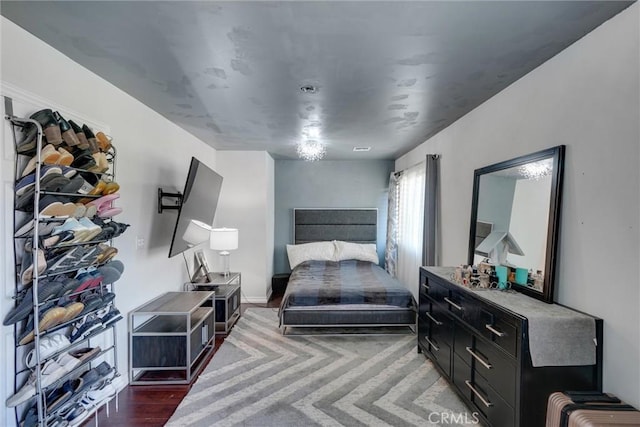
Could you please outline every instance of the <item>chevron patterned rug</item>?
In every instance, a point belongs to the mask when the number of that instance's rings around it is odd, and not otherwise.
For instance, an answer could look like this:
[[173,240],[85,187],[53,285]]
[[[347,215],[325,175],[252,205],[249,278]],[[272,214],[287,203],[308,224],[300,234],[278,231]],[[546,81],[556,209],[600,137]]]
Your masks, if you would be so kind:
[[249,308],[240,319],[169,421],[167,426],[261,426],[405,426],[470,425],[477,424],[476,419],[422,354],[417,354],[415,335],[369,336],[282,336],[277,326],[277,309],[261,308]]

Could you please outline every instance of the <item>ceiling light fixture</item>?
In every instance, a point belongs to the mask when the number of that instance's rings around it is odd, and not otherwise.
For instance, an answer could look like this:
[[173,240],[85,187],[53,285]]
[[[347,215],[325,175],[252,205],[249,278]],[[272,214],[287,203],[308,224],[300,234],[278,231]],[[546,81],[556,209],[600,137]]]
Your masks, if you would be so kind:
[[353,151],[356,152],[367,152],[371,150],[371,147],[353,147]]
[[311,94],[313,94],[317,92],[317,88],[315,86],[311,85],[305,85],[301,87],[300,86],[300,90],[304,93]]
[[317,161],[321,160],[324,156],[326,152],[326,147],[321,143],[315,140],[305,140],[298,143],[296,150],[299,157],[306,161]]

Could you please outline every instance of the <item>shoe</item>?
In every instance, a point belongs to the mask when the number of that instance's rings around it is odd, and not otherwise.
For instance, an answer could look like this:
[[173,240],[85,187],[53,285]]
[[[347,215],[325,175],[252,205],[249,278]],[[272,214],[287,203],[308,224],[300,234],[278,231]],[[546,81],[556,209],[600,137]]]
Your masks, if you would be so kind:
[[55,359],[58,364],[63,367],[69,372],[73,371],[74,369],[82,363],[79,359],[73,356],[68,353],[62,353]]
[[99,151],[99,148],[97,140],[91,129],[86,125],[83,125],[82,129],[86,137],[90,147],[91,153],[95,153]]
[[83,241],[90,241],[96,237],[102,230],[102,228],[94,223],[88,218],[83,217],[78,219],[78,222],[87,229],[86,235]]
[[73,350],[69,352],[70,355],[78,359],[81,363],[85,363],[91,360],[99,355],[102,350],[99,346],[95,347],[86,347],[78,349]]
[[121,314],[119,310],[115,308],[112,308],[112,309],[102,316],[98,316],[101,320],[103,327],[105,328],[114,323],[122,319],[122,318]]
[[[42,362],[62,350],[70,346],[72,344],[65,335],[61,333],[54,333],[43,337],[39,339],[40,361]],[[32,369],[36,366],[35,348],[28,352],[25,358],[25,363],[28,368]]]
[[41,125],[46,138],[47,142],[56,145],[60,145],[63,141],[59,125],[51,109],[43,109],[31,115],[30,118],[38,121]]
[[68,422],[68,426],[73,427],[81,425],[91,414],[91,411],[86,410],[78,403],[73,406],[64,419]]
[[46,195],[41,199],[39,204],[40,216],[67,218],[73,217],[78,210],[78,207],[67,199],[60,196]]
[[[37,221],[36,219],[31,219],[19,227],[17,231],[15,232],[14,237],[18,238],[22,238],[26,237],[33,236],[34,227]],[[58,221],[50,221],[43,223],[39,223],[39,236],[47,236],[51,234],[55,228],[63,224],[63,220]]]
[[121,377],[119,376],[113,381],[102,381],[97,388],[94,389],[87,392],[84,397],[80,400],[80,404],[87,410],[89,411],[100,406],[114,397],[120,390],[115,386],[122,384],[121,380],[116,379]]
[[88,169],[90,171],[96,173],[101,174],[105,172],[109,169],[109,164],[107,159],[105,153],[98,151],[100,152],[93,153],[92,158],[93,156],[96,165]]
[[47,394],[46,398],[47,406],[46,408],[48,413],[51,413],[62,407],[62,405],[68,401],[75,393],[80,384],[80,379],[71,379],[64,382],[63,385],[53,390]]
[[[33,255],[32,251],[26,251],[23,255],[22,262],[21,271],[20,275],[22,284],[25,285],[29,284],[33,280],[34,264]],[[43,274],[47,267],[47,263],[42,249],[37,249],[37,264],[38,274]]]
[[[103,300],[100,295],[91,293],[93,294],[83,295],[82,301],[84,305],[84,308],[80,315],[86,315],[103,307]],[[73,332],[72,335],[73,337]]]
[[87,337],[94,331],[102,328],[102,322],[97,319],[93,318],[87,321],[78,327],[73,329],[70,339],[72,343],[83,339]]
[[74,177],[77,173],[77,170],[74,169],[70,167],[59,165],[62,171],[62,175],[70,179]]
[[114,193],[98,198],[86,204],[89,206],[95,206],[97,209],[97,213],[99,217],[104,218],[109,213],[114,210],[119,210],[118,214],[122,211],[120,208],[116,208],[112,207],[112,202],[120,197],[119,193]]
[[[65,308],[55,306],[50,308],[41,316],[38,327],[39,332],[43,332],[48,329],[52,328],[60,324],[66,313]],[[20,337],[19,344],[24,345],[34,340],[34,335],[33,324],[29,329],[29,324],[25,330],[27,332]]]
[[[48,165],[52,165],[57,164],[61,155],[52,144],[46,144],[41,151],[41,160],[43,164]],[[21,176],[24,177],[35,171],[38,157],[36,155],[31,158],[25,167],[23,171]]]
[[[24,295],[20,303],[8,312],[3,322],[3,325],[8,326],[19,322],[27,318],[33,311],[33,292],[30,288]],[[39,303],[43,303],[55,298],[62,288],[64,283],[56,281],[52,282],[45,280],[39,281],[38,292],[38,299]]]
[[114,283],[120,279],[122,273],[117,269],[109,265],[110,263],[102,266],[98,268],[98,272],[102,275],[102,282],[106,284],[110,284]]
[[37,139],[38,131],[37,127],[32,123],[26,123],[22,129],[22,136],[18,142],[16,148],[17,153],[22,154],[26,154],[35,151],[37,143]]
[[50,265],[48,269],[46,270],[47,274],[52,274],[59,273],[63,271],[72,269],[81,265],[82,265],[80,261],[85,254],[85,250],[81,247],[76,247],[60,254],[49,262]]
[[80,193],[80,190],[85,186],[86,182],[80,175],[75,175],[69,182],[66,186],[61,189],[62,194],[63,193]]
[[117,248],[102,244],[99,244],[100,252],[95,259],[95,264],[103,264],[111,260],[118,252]]
[[[57,149],[60,154],[57,164],[65,166],[69,166],[73,163],[74,159],[74,157],[70,152],[65,149],[61,147]],[[70,132],[72,131],[67,131]]]
[[67,121],[71,126],[79,142],[79,143],[76,148],[79,148],[83,150],[88,149],[90,146],[84,133],[81,127],[71,120]]
[[113,260],[104,265],[110,267],[117,269],[120,273],[121,275],[124,271],[124,264],[119,260]]
[[66,311],[65,315],[62,319],[60,323],[65,323],[70,321],[74,319],[79,316],[84,311],[85,305],[81,302],[72,302],[63,307]]
[[106,196],[115,193],[119,190],[120,186],[115,182],[111,181],[112,182],[107,182],[103,191],[102,194]]
[[64,284],[56,295],[56,298],[62,298],[69,295],[73,294],[80,285],[80,281],[74,278],[69,278],[65,276],[61,275],[57,280],[61,281]]
[[109,137],[102,132],[101,131],[96,133],[96,138],[98,142],[99,149],[103,152],[107,152],[112,146],[112,138]]
[[69,122],[67,122],[56,110],[53,114],[59,126],[62,136],[62,137],[68,146],[72,147],[76,146],[80,143],[76,134],[74,130],[71,126]]
[[[36,176],[34,172],[22,177],[15,187],[15,191],[17,195],[21,195],[25,193],[31,186],[35,185],[35,178]],[[50,175],[62,175],[62,168],[58,165],[46,165],[41,168],[40,173],[40,180],[41,184],[45,182],[45,178]]]
[[[69,372],[53,360],[48,360],[42,368],[40,373],[41,387],[44,388],[49,386]],[[6,406],[10,407],[14,407],[28,400],[36,394],[35,384],[36,378],[35,371],[29,377],[21,389],[6,400]]]
[[83,150],[75,155],[75,158],[71,165],[76,168],[81,169],[88,170],[96,165],[95,159],[94,159],[90,150]]
[[64,232],[70,231],[74,234],[74,238],[70,242],[76,243],[80,241],[86,237],[90,231],[84,226],[75,218],[68,218],[62,225],[54,228],[52,234],[58,234]]

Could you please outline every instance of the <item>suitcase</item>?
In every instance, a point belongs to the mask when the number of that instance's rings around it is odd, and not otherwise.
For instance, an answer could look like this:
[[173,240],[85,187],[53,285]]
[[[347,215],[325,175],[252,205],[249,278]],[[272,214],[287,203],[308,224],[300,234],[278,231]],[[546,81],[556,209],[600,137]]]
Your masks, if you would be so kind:
[[624,403],[612,395],[595,392],[557,392],[549,395],[547,410],[546,427],[584,427],[607,426],[640,426],[640,412],[630,405]]

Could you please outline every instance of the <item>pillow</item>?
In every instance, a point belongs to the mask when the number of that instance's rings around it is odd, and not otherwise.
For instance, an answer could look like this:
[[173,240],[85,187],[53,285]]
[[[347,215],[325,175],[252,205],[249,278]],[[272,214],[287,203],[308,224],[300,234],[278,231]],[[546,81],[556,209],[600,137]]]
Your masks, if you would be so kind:
[[286,245],[289,262],[291,269],[295,268],[299,264],[305,261],[311,260],[330,261],[336,261],[335,254],[335,247],[333,242],[327,241],[325,242],[317,242],[293,245]]
[[336,248],[336,261],[349,260],[355,260],[366,261],[378,264],[379,260],[375,244],[362,244],[340,241],[334,241]]

